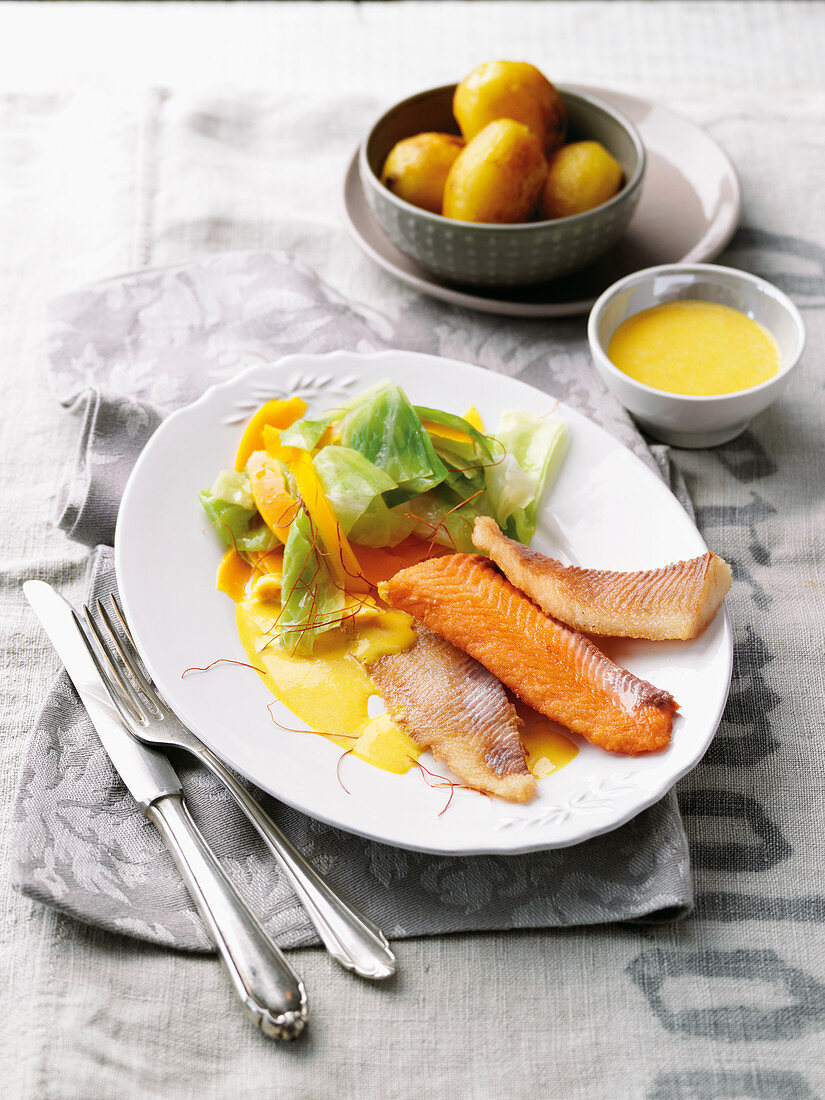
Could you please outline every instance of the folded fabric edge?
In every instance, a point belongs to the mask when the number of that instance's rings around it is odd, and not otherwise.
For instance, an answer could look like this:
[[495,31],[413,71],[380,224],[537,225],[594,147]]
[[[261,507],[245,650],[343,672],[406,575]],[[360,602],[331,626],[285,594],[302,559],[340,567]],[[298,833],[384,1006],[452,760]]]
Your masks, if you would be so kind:
[[54,523],[73,540],[92,547],[101,544],[113,545],[118,512],[124,489],[138,456],[163,419],[161,413],[150,404],[120,395],[106,395],[93,386],[81,394],[71,403],[71,410],[82,418],[81,432],[74,461],[66,471],[56,499]]

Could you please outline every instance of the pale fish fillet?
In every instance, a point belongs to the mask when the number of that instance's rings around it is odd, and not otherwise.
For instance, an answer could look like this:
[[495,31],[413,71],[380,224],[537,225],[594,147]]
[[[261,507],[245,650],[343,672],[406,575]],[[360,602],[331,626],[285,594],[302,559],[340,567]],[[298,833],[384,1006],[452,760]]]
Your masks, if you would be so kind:
[[474,523],[473,541],[477,548],[488,553],[514,586],[526,593],[543,611],[576,629],[590,634],[661,640],[694,638],[702,632],[717,612],[731,585],[731,569],[723,559],[709,551],[701,556],[655,569],[636,572],[616,572],[567,566],[504,536],[490,517],[478,517]]
[[421,563],[398,572],[380,588],[389,602],[424,622],[426,626],[475,658],[530,706],[609,751],[630,754],[658,751],[668,746],[676,704],[671,695],[614,664],[583,635],[542,613],[534,603],[502,576],[490,562],[478,555],[454,554]]
[[421,624],[416,623],[417,642],[409,649],[380,659],[368,667],[368,672],[381,694],[394,721],[422,747],[431,749],[436,760],[442,759],[468,786],[513,801],[526,801],[535,794],[536,780],[528,770],[518,731],[520,721],[500,682],[476,661]]

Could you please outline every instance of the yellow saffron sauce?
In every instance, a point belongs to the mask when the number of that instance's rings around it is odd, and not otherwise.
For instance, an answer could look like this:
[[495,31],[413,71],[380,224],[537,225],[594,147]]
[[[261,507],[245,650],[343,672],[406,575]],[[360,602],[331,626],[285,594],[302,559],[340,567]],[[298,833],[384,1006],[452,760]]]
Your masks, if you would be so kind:
[[630,317],[617,328],[609,342],[608,357],[615,366],[635,380],[657,389],[678,394],[707,396],[731,393],[758,385],[777,374],[780,366],[779,350],[772,335],[758,323],[737,310],[717,303],[694,300],[678,300],[653,307]]
[[[366,601],[364,609],[342,626],[316,637],[312,656],[295,655],[277,642],[277,625],[280,613],[280,552],[259,556],[256,571],[231,550],[220,565],[217,587],[235,601],[237,631],[250,664],[259,669],[267,689],[314,733],[324,736],[342,749],[383,770],[403,775],[416,763],[423,750],[382,710],[384,705],[365,667],[383,656],[403,651],[416,642],[410,615]],[[555,724],[519,701],[516,707],[522,722],[521,734],[529,770],[540,780],[563,767],[577,755],[578,749]]]
[[316,638],[313,656],[292,655],[273,636],[273,628],[280,611],[280,604],[251,598],[236,603],[236,618],[240,639],[251,664],[265,670],[262,678],[270,692],[314,732],[327,737],[343,750],[348,750],[373,765],[395,773],[404,773],[412,767],[422,751],[410,737],[395,725],[386,713],[370,717],[370,698],[377,697],[377,691],[361,662],[370,663],[382,656],[408,649],[416,639],[409,615],[393,610],[379,611],[351,631],[339,627]]
[[525,752],[527,766],[530,772],[539,780],[561,769],[578,755],[578,748],[556,723],[519,701],[516,708],[523,724],[520,733]]

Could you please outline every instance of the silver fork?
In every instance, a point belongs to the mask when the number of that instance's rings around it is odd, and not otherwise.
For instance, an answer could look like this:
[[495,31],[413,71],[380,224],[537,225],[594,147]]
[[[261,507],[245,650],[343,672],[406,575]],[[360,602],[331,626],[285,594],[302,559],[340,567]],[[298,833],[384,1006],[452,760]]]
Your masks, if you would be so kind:
[[396,959],[380,929],[356,909],[339,897],[286,838],[263,809],[213,752],[193,733],[180,722],[162,698],[142,661],[117,598],[112,596],[108,598],[114,615],[100,599],[95,602],[102,628],[85,604],[83,610],[87,624],[100,650],[99,655],[90,650],[112,698],[128,730],[138,739],[153,746],[181,748],[195,756],[225,785],[287,875],[327,950],[342,966],[370,979],[385,979],[395,972]]

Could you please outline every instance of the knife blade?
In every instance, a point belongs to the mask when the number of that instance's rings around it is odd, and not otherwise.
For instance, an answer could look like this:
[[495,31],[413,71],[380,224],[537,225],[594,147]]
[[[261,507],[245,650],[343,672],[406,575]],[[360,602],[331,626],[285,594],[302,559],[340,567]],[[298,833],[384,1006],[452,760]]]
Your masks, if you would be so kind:
[[182,790],[179,778],[165,755],[159,751],[139,742],[126,730],[115,706],[81,638],[71,605],[49,585],[41,581],[28,581],[23,584],[23,591],[64,665],[110,759],[132,795],[143,810],[156,799]]
[[290,1041],[301,1033],[308,1019],[307,994],[302,981],[261,926],[223,870],[190,815],[184,801],[180,779],[164,754],[138,741],[126,729],[82,637],[80,625],[70,604],[44,581],[25,581],[24,593],[63,662],[94,727],[113,764],[146,817],[158,828],[221,956],[241,1004],[253,1023],[270,1037]]

